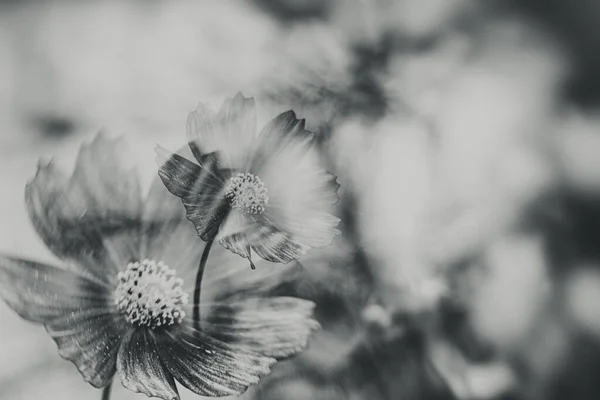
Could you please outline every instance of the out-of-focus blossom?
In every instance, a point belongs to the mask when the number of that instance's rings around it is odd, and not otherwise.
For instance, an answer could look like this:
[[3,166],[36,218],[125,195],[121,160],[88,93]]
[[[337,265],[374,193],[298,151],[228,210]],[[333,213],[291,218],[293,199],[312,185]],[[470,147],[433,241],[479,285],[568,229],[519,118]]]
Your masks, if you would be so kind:
[[142,199],[138,175],[124,167],[124,158],[117,152],[123,148],[123,142],[109,140],[100,135],[90,144],[81,148],[72,177],[66,177],[51,164],[41,165],[34,179],[27,185],[26,202],[34,226],[47,245],[62,261],[60,267],[7,256],[0,256],[0,296],[24,319],[43,324],[57,344],[60,356],[74,363],[85,380],[95,387],[107,387],[117,372],[124,386],[133,391],[167,400],[179,398],[175,380],[195,393],[206,396],[221,396],[241,393],[267,373],[276,359],[292,355],[304,346],[310,334],[319,324],[312,319],[313,302],[296,298],[264,296],[293,266],[284,271],[265,262],[261,270],[271,272],[270,281],[261,276],[250,276],[247,268],[234,267],[237,257],[224,250],[213,253],[217,271],[208,274],[202,306],[204,318],[200,330],[195,329],[188,297],[193,288],[193,276],[203,248],[177,199],[166,190],[158,178],[154,181],[147,196]]
[[433,363],[450,387],[457,398],[462,399],[493,399],[498,397],[512,389],[516,383],[516,378],[507,364],[503,362],[493,362],[479,365],[470,363],[458,350],[450,346],[445,342],[437,340],[431,343],[429,347],[429,354]]
[[525,25],[523,21],[511,19],[496,21],[486,26],[486,34],[471,44],[471,52],[478,43],[481,47],[452,74],[443,91],[438,96],[434,121],[439,139],[433,176],[435,185],[434,200],[430,212],[430,258],[442,265],[450,265],[480,249],[511,228],[522,216],[523,210],[554,183],[555,177],[547,156],[546,139],[557,108],[556,94],[565,74],[564,56],[545,35]]
[[548,273],[543,243],[539,237],[520,234],[496,240],[485,252],[482,261],[487,269],[487,276],[478,283],[470,305],[472,322],[479,335],[503,351],[514,351],[529,335],[535,327],[547,304],[552,288]]
[[596,306],[600,297],[600,273],[597,269],[597,265],[580,267],[570,274],[567,280],[565,293],[567,308],[575,324],[584,330],[600,338],[600,318],[598,315]]
[[592,196],[597,196],[600,191],[600,162],[597,155],[600,148],[600,138],[598,134],[598,125],[600,121],[598,112],[582,112],[570,110],[564,114],[554,142],[554,151],[561,179],[566,188],[575,193]]
[[457,34],[414,56],[398,55],[392,58],[393,65],[380,76],[389,99],[390,110],[379,122],[371,123],[358,119],[334,128],[331,148],[335,151],[341,184],[353,191],[361,224],[359,232],[366,251],[377,270],[375,275],[385,285],[400,287],[430,279],[436,272],[443,271],[479,251],[522,218],[525,208],[556,181],[547,155],[546,136],[556,111],[556,94],[565,73],[564,56],[546,36],[516,20],[510,19],[486,24],[480,37],[467,37]]
[[432,185],[431,180],[433,151],[426,129],[417,121],[391,116],[374,125],[359,122],[349,123],[339,127],[334,134],[333,146],[344,152],[337,162],[341,182],[353,189],[356,195],[357,217],[361,227],[359,232],[361,241],[370,260],[377,269],[375,276],[385,303],[392,307],[406,305],[407,296],[417,295],[415,303],[420,303],[420,285],[433,277],[434,271],[425,261],[420,252],[427,237],[425,230],[425,219],[431,199]]
[[305,120],[296,118],[294,111],[284,112],[269,122],[257,136],[256,129],[256,112],[254,99],[238,95],[225,101],[217,114],[206,105],[202,104],[188,116],[187,135],[190,148],[198,164],[190,161],[180,155],[171,153],[159,147],[157,151],[160,168],[159,174],[168,190],[181,199],[187,211],[188,219],[193,222],[200,237],[207,242],[216,238],[222,246],[241,256],[249,259],[252,266],[251,254],[252,250],[265,260],[281,263],[287,263],[306,253],[309,249],[327,246],[339,232],[336,228],[340,220],[329,213],[331,208],[337,201],[337,178],[323,168],[314,145],[314,134],[305,129]]

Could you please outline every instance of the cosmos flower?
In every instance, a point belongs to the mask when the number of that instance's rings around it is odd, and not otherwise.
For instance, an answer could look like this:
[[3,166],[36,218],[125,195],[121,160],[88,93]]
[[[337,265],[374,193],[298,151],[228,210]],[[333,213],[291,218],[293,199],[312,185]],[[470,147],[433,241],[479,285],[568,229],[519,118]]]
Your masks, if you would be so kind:
[[304,347],[310,334],[319,324],[312,319],[313,302],[292,297],[269,297],[269,293],[293,270],[278,272],[282,269],[265,262],[261,269],[273,276],[254,275],[238,257],[225,250],[213,252],[205,278],[201,307],[203,316],[200,330],[194,328],[189,298],[194,286],[193,277],[203,247],[178,200],[168,192],[157,177],[147,196],[142,199],[139,181],[135,173],[124,166],[125,157],[117,152],[123,148],[121,140],[109,140],[100,135],[90,144],[81,148],[72,177],[66,177],[51,163],[39,166],[35,177],[26,187],[26,201],[31,219],[39,235],[62,262],[57,266],[6,256],[0,256],[0,296],[24,319],[43,324],[57,344],[60,355],[74,363],[85,380],[97,388],[109,387],[116,372],[127,389],[164,399],[179,399],[175,380],[193,392],[205,396],[220,396],[240,394],[266,374],[276,359],[292,355]]
[[224,247],[251,261],[251,251],[266,260],[278,263],[287,263],[306,253],[310,249],[329,245],[336,234],[339,220],[328,212],[338,199],[336,177],[323,168],[314,145],[314,134],[306,130],[304,119],[297,119],[293,111],[284,112],[272,120],[257,135],[255,100],[238,95],[225,101],[217,114],[203,103],[189,115],[187,123],[187,140],[196,162],[192,162],[180,154],[173,154],[161,147],[157,148],[160,177],[169,191],[181,199],[187,211],[187,218],[193,222],[199,236],[205,241],[217,240]]

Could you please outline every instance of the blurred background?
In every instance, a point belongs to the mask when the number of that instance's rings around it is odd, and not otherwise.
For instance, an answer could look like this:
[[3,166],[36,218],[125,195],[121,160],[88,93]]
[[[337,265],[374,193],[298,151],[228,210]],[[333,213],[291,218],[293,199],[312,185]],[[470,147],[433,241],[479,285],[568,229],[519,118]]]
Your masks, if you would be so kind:
[[[202,100],[215,107],[238,91],[258,100],[260,126],[280,112],[293,108],[318,135],[324,160],[339,177],[341,200],[336,214],[343,218],[342,234],[330,248],[310,254],[302,261],[308,277],[297,282],[293,291],[317,302],[317,315],[323,326],[302,355],[278,365],[271,376],[243,396],[247,399],[492,399],[503,400],[600,399],[597,371],[600,366],[600,69],[600,3],[594,0],[453,0],[339,0],[101,1],[47,0],[43,2],[3,0],[0,7],[0,251],[35,259],[53,260],[30,225],[23,202],[24,184],[33,176],[38,159],[54,156],[68,167],[80,145],[100,130],[129,137],[133,156],[150,178],[155,172],[153,145],[157,142],[174,150],[183,144],[187,114]],[[83,382],[73,366],[59,357],[54,344],[42,328],[25,322],[0,303],[0,400],[100,398],[100,391]],[[144,399],[115,385],[113,400]],[[184,390],[183,399],[198,398]]]

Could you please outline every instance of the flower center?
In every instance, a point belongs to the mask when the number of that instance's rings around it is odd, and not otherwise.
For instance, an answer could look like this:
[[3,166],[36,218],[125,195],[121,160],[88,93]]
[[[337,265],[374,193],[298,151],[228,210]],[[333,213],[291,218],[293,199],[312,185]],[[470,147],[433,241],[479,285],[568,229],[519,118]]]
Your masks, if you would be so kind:
[[250,173],[239,173],[230,179],[225,189],[225,197],[229,202],[232,208],[242,211],[249,214],[260,214],[264,211],[269,199],[267,195],[267,189],[265,185],[259,177]]
[[115,292],[115,303],[120,311],[124,314],[127,321],[135,325],[153,328],[180,323],[185,316],[183,308],[188,302],[188,295],[182,290],[183,280],[176,277],[175,271],[162,262],[157,262],[153,260],[146,259],[140,262],[129,263],[125,271],[118,274],[119,282]]

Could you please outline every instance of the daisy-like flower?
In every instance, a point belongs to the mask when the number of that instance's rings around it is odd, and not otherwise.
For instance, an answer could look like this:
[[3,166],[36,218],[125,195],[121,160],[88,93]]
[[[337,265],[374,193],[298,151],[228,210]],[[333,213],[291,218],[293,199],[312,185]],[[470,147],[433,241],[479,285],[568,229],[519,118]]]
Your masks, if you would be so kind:
[[203,103],[189,115],[187,123],[187,139],[196,163],[158,146],[159,175],[169,191],[181,199],[187,211],[187,218],[193,222],[199,236],[205,241],[217,240],[224,247],[249,260],[254,269],[251,257],[252,251],[265,260],[278,263],[287,263],[306,253],[309,249],[328,246],[337,233],[338,219],[330,214],[330,208],[338,201],[336,177],[324,169],[314,146],[314,134],[306,130],[304,119],[297,119],[293,111],[284,112],[271,121],[257,135],[255,100],[239,94],[225,101],[217,114]]
[[189,298],[194,286],[193,278],[203,247],[178,200],[168,192],[157,177],[145,198],[141,197],[140,184],[136,174],[124,167],[121,141],[98,137],[90,144],[81,148],[72,177],[66,177],[51,163],[39,166],[37,175],[26,187],[26,201],[31,219],[40,236],[61,261],[57,266],[6,256],[0,256],[0,296],[24,319],[43,324],[57,344],[60,355],[74,363],[85,380],[97,388],[109,388],[115,374],[119,375],[124,386],[132,391],[167,400],[179,398],[175,380],[193,392],[205,396],[222,396],[239,394],[258,381],[279,358],[289,356],[301,350],[318,323],[312,319],[313,302],[292,297],[267,297],[268,293],[279,284],[285,275],[277,271],[282,269],[265,262],[263,269],[274,274],[264,281],[265,276],[255,276],[238,257],[225,250],[214,252],[204,278],[201,330],[192,319],[192,306]]

